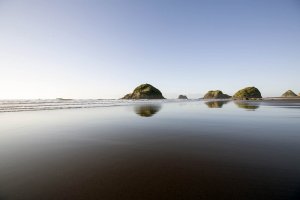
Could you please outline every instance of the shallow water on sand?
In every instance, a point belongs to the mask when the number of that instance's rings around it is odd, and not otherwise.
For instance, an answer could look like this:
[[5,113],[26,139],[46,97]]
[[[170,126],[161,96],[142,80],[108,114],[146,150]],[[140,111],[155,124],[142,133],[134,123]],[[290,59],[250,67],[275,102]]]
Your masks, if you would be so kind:
[[152,101],[148,102],[130,103],[123,106],[117,106],[77,109],[18,112],[0,112],[0,199],[157,199],[300,199],[300,103],[286,103],[274,104],[267,102],[234,102],[178,101],[170,102]]

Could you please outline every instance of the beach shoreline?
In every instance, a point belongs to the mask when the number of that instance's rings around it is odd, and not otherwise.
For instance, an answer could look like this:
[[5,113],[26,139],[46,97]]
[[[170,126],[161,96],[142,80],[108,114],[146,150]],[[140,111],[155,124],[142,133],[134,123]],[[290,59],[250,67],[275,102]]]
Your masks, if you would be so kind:
[[[282,199],[298,199],[297,189],[300,183],[299,158],[300,147],[299,128],[300,106],[276,106],[270,107],[259,101],[234,101],[205,104],[210,101],[195,101],[177,100],[167,104],[165,100],[138,103],[125,106],[100,107],[92,109],[71,109],[34,112],[17,112],[0,115],[2,123],[0,130],[0,194],[1,199],[85,199],[90,197],[109,200],[160,199]],[[259,104],[253,106],[251,102]]]

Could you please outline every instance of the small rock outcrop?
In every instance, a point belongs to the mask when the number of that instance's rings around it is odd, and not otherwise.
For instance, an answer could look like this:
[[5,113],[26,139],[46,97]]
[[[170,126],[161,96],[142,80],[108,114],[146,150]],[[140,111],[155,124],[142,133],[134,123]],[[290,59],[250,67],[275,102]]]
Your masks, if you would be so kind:
[[203,99],[227,99],[231,97],[232,96],[226,95],[228,94],[223,94],[223,92],[219,90],[214,90],[216,91],[209,91],[204,95]]
[[180,95],[179,94],[178,99],[188,99],[186,95]]
[[245,88],[240,90],[234,94],[232,98],[234,99],[243,100],[252,100],[261,99],[262,97],[260,91],[255,87],[247,87]]
[[162,94],[160,90],[159,90],[153,86],[149,84],[142,84],[134,89],[133,93],[127,94],[121,99],[165,99]]
[[297,95],[291,90],[286,91],[285,93],[283,93],[281,97],[296,97]]

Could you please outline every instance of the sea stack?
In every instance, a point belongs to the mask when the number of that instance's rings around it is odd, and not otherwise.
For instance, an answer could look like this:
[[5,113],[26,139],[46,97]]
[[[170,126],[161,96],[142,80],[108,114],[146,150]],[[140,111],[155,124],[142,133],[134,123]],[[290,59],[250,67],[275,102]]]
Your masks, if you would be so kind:
[[286,91],[285,93],[283,93],[281,97],[296,97],[297,95],[291,90]]
[[178,99],[188,99],[186,95],[180,95],[179,94]]
[[165,99],[162,94],[160,90],[159,90],[153,86],[149,84],[143,84],[135,88],[133,92],[124,96],[122,99]]
[[203,99],[227,99],[232,97],[226,94],[223,94],[223,92],[219,90],[214,90],[216,91],[210,90],[212,91],[208,91],[204,96]]
[[234,94],[232,98],[234,99],[241,100],[254,100],[261,99],[262,97],[260,91],[255,87],[247,87],[245,88],[240,90]]

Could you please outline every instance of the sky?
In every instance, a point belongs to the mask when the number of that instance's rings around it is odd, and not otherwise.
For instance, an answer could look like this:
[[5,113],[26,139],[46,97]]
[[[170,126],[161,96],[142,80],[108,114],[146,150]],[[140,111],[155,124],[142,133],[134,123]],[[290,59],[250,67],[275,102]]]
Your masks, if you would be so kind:
[[185,94],[192,98],[202,97],[208,90],[221,90],[225,93],[232,95],[239,89],[249,86],[256,86],[264,96],[278,96],[289,89],[300,94],[300,0],[160,0],[12,0],[0,0],[0,99],[71,98],[119,98],[130,92],[137,86],[143,83],[149,83],[161,90],[166,98],[175,98],[180,94]]

